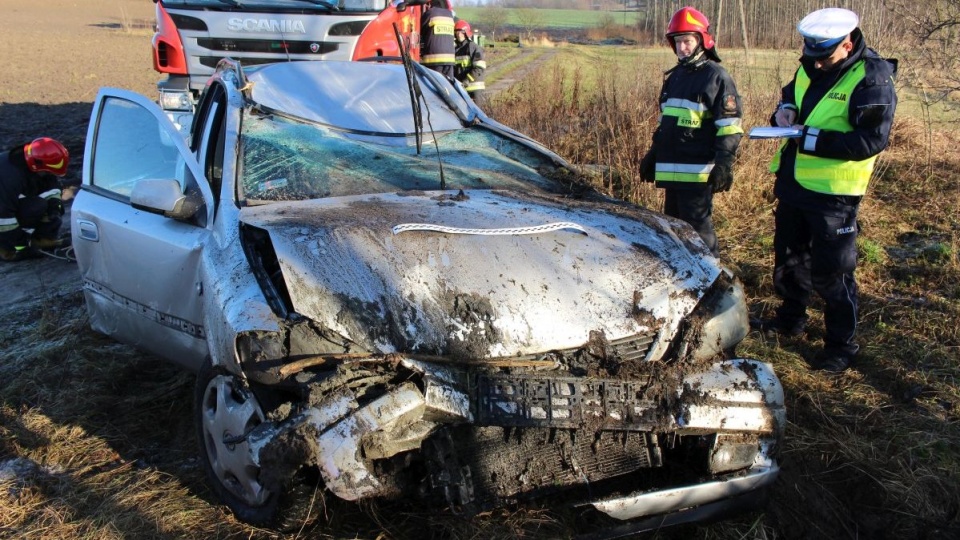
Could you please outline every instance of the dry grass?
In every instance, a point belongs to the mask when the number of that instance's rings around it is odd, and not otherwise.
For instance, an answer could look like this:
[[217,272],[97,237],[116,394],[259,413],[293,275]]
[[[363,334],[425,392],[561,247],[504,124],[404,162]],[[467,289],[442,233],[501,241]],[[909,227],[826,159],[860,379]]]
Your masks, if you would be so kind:
[[[960,339],[956,322],[960,316],[960,265],[958,245],[960,159],[955,152],[960,134],[936,130],[912,116],[899,116],[890,148],[881,156],[871,190],[861,208],[860,268],[861,307],[859,337],[863,347],[857,368],[838,378],[809,371],[804,361],[822,347],[822,315],[814,305],[811,331],[803,338],[773,342],[754,332],[742,344],[740,353],[772,362],[786,387],[790,423],[783,455],[783,471],[768,511],[760,522],[764,537],[803,538],[959,538],[960,500]],[[600,164],[607,172],[598,188],[659,209],[661,196],[647,184],[638,183],[638,162],[648,146],[658,113],[655,107],[660,81],[658,70],[671,65],[657,59],[652,66],[647,52],[624,48],[606,62],[590,57],[591,52],[564,57],[493,102],[493,116],[532,135],[576,163]],[[768,314],[779,303],[772,292],[773,178],[766,170],[777,143],[745,140],[740,149],[733,191],[717,197],[715,218],[723,257],[745,283],[754,315]],[[725,65],[737,81],[745,104],[745,121],[748,126],[766,125],[782,85],[792,76],[794,55],[761,51],[746,59],[742,52],[724,53]],[[760,538],[752,523],[741,521],[683,532],[678,538]]]
[[[808,371],[803,358],[817,350],[822,333],[819,313],[815,308],[810,336],[777,342],[752,333],[741,347],[740,354],[772,362],[787,391],[789,421],[780,477],[767,511],[714,525],[687,526],[651,534],[649,538],[737,539],[816,538],[960,538],[960,340],[956,322],[960,313],[960,270],[957,256],[958,182],[957,132],[931,132],[924,123],[902,114],[862,209],[862,256],[858,276],[862,293],[860,337],[865,348],[859,366],[848,374],[832,378]],[[573,516],[541,509],[503,510],[468,519],[394,504],[351,504],[320,499],[322,519],[286,536],[241,524],[220,507],[206,488],[190,421],[191,375],[89,332],[79,294],[44,299],[0,313],[0,538],[52,539],[269,538],[464,539],[569,538]],[[628,49],[583,50],[573,46],[560,48],[553,62],[492,102],[492,115],[548,144],[573,162],[605,165],[601,189],[658,208],[661,194],[637,180],[637,160],[646,149],[657,115],[658,72],[669,65],[669,51]],[[765,171],[774,143],[744,141],[732,191],[717,198],[717,227],[725,260],[743,279],[756,315],[777,305],[772,292],[772,177]],[[748,125],[764,124],[782,83],[792,71],[792,56],[763,53],[747,59],[728,52],[723,57],[744,93]]]

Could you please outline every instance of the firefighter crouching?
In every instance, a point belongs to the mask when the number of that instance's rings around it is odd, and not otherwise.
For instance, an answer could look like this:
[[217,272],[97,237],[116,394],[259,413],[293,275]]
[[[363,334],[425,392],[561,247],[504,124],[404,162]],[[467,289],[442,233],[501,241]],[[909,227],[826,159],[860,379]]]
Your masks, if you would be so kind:
[[58,141],[44,136],[25,144],[16,146],[0,157],[0,261],[16,261],[41,257],[45,253],[57,256],[56,251],[68,247],[69,241],[58,237],[64,211],[61,198],[62,192],[58,177],[65,176],[69,159],[68,150]]
[[455,23],[456,55],[455,77],[464,87],[468,94],[476,103],[480,104],[483,98],[485,87],[483,76],[486,65],[481,47],[473,41],[473,30],[467,21],[460,20]]

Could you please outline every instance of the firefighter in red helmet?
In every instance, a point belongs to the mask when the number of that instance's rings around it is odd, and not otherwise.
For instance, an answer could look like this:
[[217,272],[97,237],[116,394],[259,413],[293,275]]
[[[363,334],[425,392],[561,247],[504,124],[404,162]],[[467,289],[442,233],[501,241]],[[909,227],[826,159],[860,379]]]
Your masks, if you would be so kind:
[[486,68],[486,63],[483,57],[482,48],[472,40],[473,34],[470,24],[466,21],[461,19],[455,23],[456,53],[456,59],[455,76],[473,100],[479,104],[482,100],[485,84],[483,80],[483,74]]
[[64,212],[61,198],[62,192],[58,177],[64,176],[69,162],[69,153],[59,141],[46,137],[40,137],[28,143],[15,146],[0,158],[0,261],[15,261],[42,256],[42,251],[56,255],[56,251],[65,247],[68,242],[58,237]]
[[712,222],[713,194],[729,190],[733,180],[732,168],[743,131],[741,98],[731,77],[719,64],[720,60],[707,18],[693,7],[684,7],[674,14],[669,24],[665,39],[677,55],[678,64],[666,72],[659,100],[661,114],[648,151],[640,163],[641,178],[665,190],[664,213],[687,222],[694,228],[714,255],[718,254],[718,244]]

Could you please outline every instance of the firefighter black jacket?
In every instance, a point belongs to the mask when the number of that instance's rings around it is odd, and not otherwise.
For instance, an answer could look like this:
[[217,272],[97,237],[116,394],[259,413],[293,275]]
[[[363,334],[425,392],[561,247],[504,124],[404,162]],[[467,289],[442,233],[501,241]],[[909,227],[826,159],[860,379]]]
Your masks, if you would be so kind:
[[[733,80],[719,64],[704,54],[698,61],[678,65],[666,74],[659,100],[661,115],[653,140],[657,165],[657,185],[661,187],[682,188],[706,188],[707,177],[716,159],[722,159],[731,165],[742,136],[742,103]],[[698,174],[665,174],[661,171],[698,171]]]

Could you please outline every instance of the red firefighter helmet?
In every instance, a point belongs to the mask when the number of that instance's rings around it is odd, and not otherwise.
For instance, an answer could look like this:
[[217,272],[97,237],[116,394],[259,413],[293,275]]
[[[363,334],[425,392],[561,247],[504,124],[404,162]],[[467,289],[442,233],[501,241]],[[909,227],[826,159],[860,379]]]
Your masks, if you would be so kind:
[[69,162],[69,154],[66,148],[57,140],[47,137],[40,137],[24,145],[24,154],[28,169],[35,173],[44,172],[52,173],[57,176],[64,176]]
[[712,50],[715,46],[715,40],[709,32],[709,20],[699,11],[691,7],[683,7],[675,13],[671,19],[667,29],[666,36],[667,41],[671,48],[675,48],[674,36],[678,34],[695,33],[700,35],[702,47],[706,50]]
[[467,37],[468,38],[472,38],[473,34],[472,29],[470,25],[467,21],[460,19],[455,24],[455,31],[464,31]]

